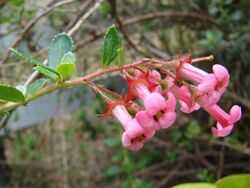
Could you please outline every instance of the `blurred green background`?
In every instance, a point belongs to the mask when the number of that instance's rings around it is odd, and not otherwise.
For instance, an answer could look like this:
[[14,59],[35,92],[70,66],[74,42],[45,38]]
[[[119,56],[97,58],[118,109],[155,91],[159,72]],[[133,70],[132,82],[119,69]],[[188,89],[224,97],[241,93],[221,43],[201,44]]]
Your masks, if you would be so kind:
[[[11,132],[0,138],[0,187],[34,188],[55,187],[108,187],[137,188],[168,187],[184,182],[192,182],[196,181],[213,182],[224,176],[233,174],[250,172],[250,103],[249,99],[250,95],[250,1],[246,0],[116,0],[105,0],[91,16],[87,18],[79,30],[73,36],[78,62],[76,76],[81,76],[96,70],[101,65],[101,50],[103,34],[110,25],[115,23],[123,38],[127,64],[145,57],[163,59],[168,60],[190,52],[195,58],[212,54],[215,58],[214,62],[202,62],[196,65],[206,70],[211,70],[212,65],[216,63],[222,64],[227,67],[230,73],[230,85],[220,101],[222,107],[227,112],[234,103],[242,106],[243,115],[230,137],[217,139],[210,134],[210,128],[216,122],[202,110],[188,115],[178,112],[177,121],[171,129],[159,131],[153,139],[140,152],[129,152],[122,147],[120,139],[122,132],[120,125],[112,118],[102,118],[96,117],[96,113],[102,113],[105,107],[101,98],[97,96],[90,103],[71,113],[63,114],[32,127],[16,132]],[[7,54],[7,50],[20,38],[15,47],[26,52],[42,61],[46,58],[48,44],[55,34],[69,30],[79,19],[83,15],[91,9],[97,1],[91,0],[73,0],[64,5],[55,7],[54,5],[63,1],[47,0],[43,1],[33,0],[0,0],[0,82],[16,85],[23,83],[31,73],[32,67],[19,59],[15,56]],[[120,83],[120,89],[127,87]],[[112,79],[112,75],[103,79]]]

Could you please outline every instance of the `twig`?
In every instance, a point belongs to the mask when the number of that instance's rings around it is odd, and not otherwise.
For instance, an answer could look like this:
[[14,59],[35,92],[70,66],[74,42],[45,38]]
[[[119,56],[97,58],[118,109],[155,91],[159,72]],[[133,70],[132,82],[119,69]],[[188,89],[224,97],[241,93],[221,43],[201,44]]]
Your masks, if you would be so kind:
[[98,8],[103,1],[104,0],[100,0],[96,2],[93,7],[88,10],[89,11],[85,13],[78,21],[68,32],[69,35],[71,35],[77,31],[78,30],[79,30],[84,21]]
[[[169,12],[163,12],[151,13],[143,15],[138,16],[133,18],[127,19],[122,23],[123,27],[125,27],[131,25],[136,24],[139,22],[141,22],[157,18],[171,19],[178,18],[182,18],[186,19],[186,18],[199,20],[203,22],[207,21],[218,28],[223,31],[227,31],[227,29],[223,27],[216,22],[211,18],[207,16],[204,16],[200,14],[196,13],[191,13],[175,12],[171,12],[167,11]],[[78,47],[83,46],[87,43],[91,42],[101,37],[105,34],[106,30],[102,30],[104,31],[99,32],[96,34],[88,37],[81,41],[77,42],[76,46]]]
[[214,171],[216,169],[215,166],[203,157],[199,148],[198,144],[195,144],[195,151],[196,155],[202,164],[206,166],[207,168],[208,169]]
[[228,91],[227,90],[225,94],[232,98],[233,99],[237,101],[249,109],[250,109],[250,101],[242,97],[237,95],[236,93]]
[[66,31],[70,31],[68,30],[73,27],[80,18],[84,13],[87,6],[93,1],[90,0],[88,0],[84,2],[81,6],[78,11],[78,15],[75,16],[75,18],[72,18],[64,30]]
[[[143,65],[146,65],[151,64],[149,65],[160,64],[166,66],[178,66],[179,60],[167,61],[163,61],[155,59],[143,59],[143,60],[129,64],[125,65],[122,67],[118,66],[102,69],[100,69],[100,70],[80,78],[67,81],[62,83],[58,83],[50,85],[42,89],[33,96],[26,99],[26,103],[46,94],[48,94],[56,90],[64,87],[68,87],[80,85],[86,85],[92,80],[103,75],[114,72],[119,71],[125,70]],[[8,110],[13,109],[19,106],[24,104],[9,102],[6,103],[0,106],[0,111]]]
[[140,54],[141,54],[145,57],[148,57],[148,54],[138,49],[136,45],[131,41],[129,37],[126,33],[125,28],[124,30],[123,24],[118,13],[116,4],[116,0],[108,0],[111,5],[112,9],[113,15],[115,18],[119,28],[125,39],[128,43],[134,50]]
[[204,22],[208,22],[212,24],[224,32],[227,32],[227,28],[222,27],[222,26],[215,21],[214,21],[212,17],[205,16],[197,13],[193,13],[187,12],[188,13],[182,12],[172,12],[166,11],[164,12],[156,12],[143,15],[129,19],[124,21],[124,25],[129,25],[144,21],[145,21],[157,18],[173,19],[178,18],[184,18],[195,19],[200,20]]
[[[63,0],[65,1],[61,1],[49,7],[43,11],[37,13],[36,17],[31,20],[27,24],[21,32],[19,36],[16,39],[11,45],[10,48],[15,48],[21,41],[23,37],[33,26],[35,24],[43,17],[45,16],[56,8],[63,5],[71,3],[76,0]],[[11,51],[7,50],[3,58],[0,63],[0,65],[2,64],[6,61],[10,54],[10,52]]]
[[224,162],[225,150],[225,146],[223,145],[221,145],[221,148],[219,158],[219,162],[218,166],[217,173],[216,172],[217,179],[221,178],[224,167]]
[[166,177],[162,179],[158,186],[157,187],[157,188],[166,187],[166,185],[169,181],[169,180],[175,176],[177,173],[178,175],[179,170],[182,166],[183,163],[181,162],[179,162],[174,169],[175,170],[170,171]]
[[[104,0],[99,0],[99,2],[98,0],[90,10],[89,8],[89,11],[84,14],[79,20],[68,32],[69,35],[73,35],[80,27],[87,18],[100,6],[100,3]],[[27,80],[24,85],[25,86],[29,85],[39,74],[39,72],[38,71],[34,71],[31,75]],[[48,59],[44,60],[43,64],[47,64],[47,60]]]

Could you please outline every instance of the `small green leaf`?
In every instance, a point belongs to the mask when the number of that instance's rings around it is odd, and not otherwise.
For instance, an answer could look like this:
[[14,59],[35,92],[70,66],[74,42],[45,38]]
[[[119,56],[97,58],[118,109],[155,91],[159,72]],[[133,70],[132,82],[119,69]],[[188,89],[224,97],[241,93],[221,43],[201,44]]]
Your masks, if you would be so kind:
[[102,57],[102,66],[109,66],[112,62],[117,56],[117,51],[122,45],[122,40],[119,34],[114,25],[112,25],[108,30],[105,35],[104,38],[103,46]]
[[[36,60],[20,51],[19,51],[16,49],[10,48],[11,51],[15,53],[20,57],[24,59],[28,62],[34,65],[37,65],[37,67],[35,67],[36,70],[53,80],[53,79],[48,76],[50,76],[48,72],[52,72],[58,76],[59,78],[60,76],[60,74],[51,68],[50,68]],[[53,77],[55,77],[54,75]]]
[[57,35],[56,35],[50,44],[48,52],[48,64],[50,68],[56,69],[57,65],[61,62],[60,61],[64,54],[68,53],[68,52],[72,51],[73,46],[73,42],[71,37],[66,33],[61,33]]
[[75,69],[75,64],[71,63],[63,63],[58,65],[57,66],[57,70],[64,79],[68,78],[74,71]]
[[55,73],[55,71],[52,71],[46,67],[44,67],[39,65],[34,68],[34,69],[38,71],[42,74],[47,77],[53,81],[58,81],[56,80],[60,79],[59,73]]
[[26,87],[21,85],[17,86],[16,89],[18,89],[21,93],[22,91],[22,93],[25,97],[26,93]]
[[123,66],[125,61],[124,60],[124,52],[123,48],[119,48],[117,51],[118,57],[118,66]]
[[64,54],[60,61],[60,64],[58,64],[56,69],[57,69],[58,72],[64,79],[68,77],[74,72],[75,68],[76,57],[75,56],[72,52],[67,52],[69,53]]
[[23,96],[22,92],[17,89],[13,87],[8,85],[0,84],[0,100],[7,101],[22,103],[25,101],[24,94]]
[[31,96],[35,94],[38,90],[42,89],[46,83],[46,79],[42,78],[40,79],[39,79],[35,81],[29,85],[28,84],[27,91],[27,96]]
[[10,50],[23,59],[32,64],[37,65],[42,64],[40,62],[36,60],[24,53],[16,49],[12,48],[10,48]]
[[67,63],[74,63],[75,64],[76,63],[76,59],[75,54],[71,53],[73,52],[67,52],[69,53],[65,53],[61,59],[60,62],[60,64]]
[[217,181],[216,184],[217,188],[249,188],[250,186],[250,174],[242,174],[240,175],[234,175],[228,176]]
[[185,184],[180,184],[173,187],[171,188],[216,188],[216,186],[212,184],[208,183],[183,183]]

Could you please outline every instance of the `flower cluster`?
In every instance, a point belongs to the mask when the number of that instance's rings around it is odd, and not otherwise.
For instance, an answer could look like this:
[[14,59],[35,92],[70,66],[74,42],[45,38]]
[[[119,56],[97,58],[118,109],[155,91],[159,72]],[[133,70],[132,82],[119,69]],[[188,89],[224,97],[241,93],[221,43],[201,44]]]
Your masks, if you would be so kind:
[[179,104],[180,110],[185,113],[190,113],[199,109],[202,108],[212,116],[217,122],[216,127],[211,127],[212,134],[218,137],[224,137],[230,134],[233,128],[235,122],[239,120],[241,116],[241,109],[238,105],[234,105],[230,110],[229,114],[224,111],[217,104],[221,96],[224,92],[229,82],[229,75],[227,69],[221,65],[213,65],[213,73],[208,73],[192,65],[192,57],[189,55],[177,61],[179,62],[169,70],[159,67],[155,70],[146,66],[142,68],[136,67],[122,72],[122,76],[127,80],[128,86],[128,92],[127,97],[123,97],[113,102],[108,102],[108,114],[111,114],[118,119],[124,129],[124,132],[122,136],[122,145],[130,150],[138,150],[142,148],[145,142],[152,138],[157,130],[168,128],[173,125],[176,119],[176,100]]

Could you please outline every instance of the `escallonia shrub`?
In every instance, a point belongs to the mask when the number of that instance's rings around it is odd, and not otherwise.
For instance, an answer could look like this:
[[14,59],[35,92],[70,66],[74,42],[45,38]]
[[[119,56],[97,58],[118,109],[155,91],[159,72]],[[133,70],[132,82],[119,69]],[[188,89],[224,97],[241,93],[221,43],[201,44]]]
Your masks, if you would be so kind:
[[[144,59],[128,64],[124,64],[125,59],[122,44],[122,40],[113,24],[106,33],[104,38],[102,56],[102,67],[97,71],[79,78],[71,78],[76,66],[76,55],[72,52],[73,46],[73,42],[70,36],[66,33],[58,34],[52,41],[49,47],[47,60],[44,64],[15,49],[10,49],[17,55],[33,65],[36,72],[31,75],[24,85],[20,85],[16,87],[0,84],[0,121],[10,111],[35,99],[64,87],[69,87],[80,85],[88,86],[101,95],[107,104],[106,112],[100,116],[106,117],[111,115],[118,119],[124,131],[121,138],[123,146],[130,150],[136,151],[142,148],[144,144],[154,136],[155,132],[161,129],[166,129],[174,125],[176,118],[176,102],[183,113],[191,113],[202,108],[218,122],[211,129],[212,134],[217,137],[223,137],[227,136],[232,132],[234,125],[241,117],[241,107],[237,105],[232,106],[228,114],[217,104],[221,96],[225,91],[229,83],[229,74],[227,70],[224,66],[217,64],[213,65],[211,73],[193,66],[196,62],[213,60],[213,56],[203,57],[194,59],[190,54],[168,61],[156,59]],[[127,81],[127,93],[120,95],[101,86],[92,81],[99,77],[113,72],[120,72],[121,76]],[[41,74],[44,78],[35,80],[35,74]],[[117,57],[116,66],[111,66],[114,61]]]

